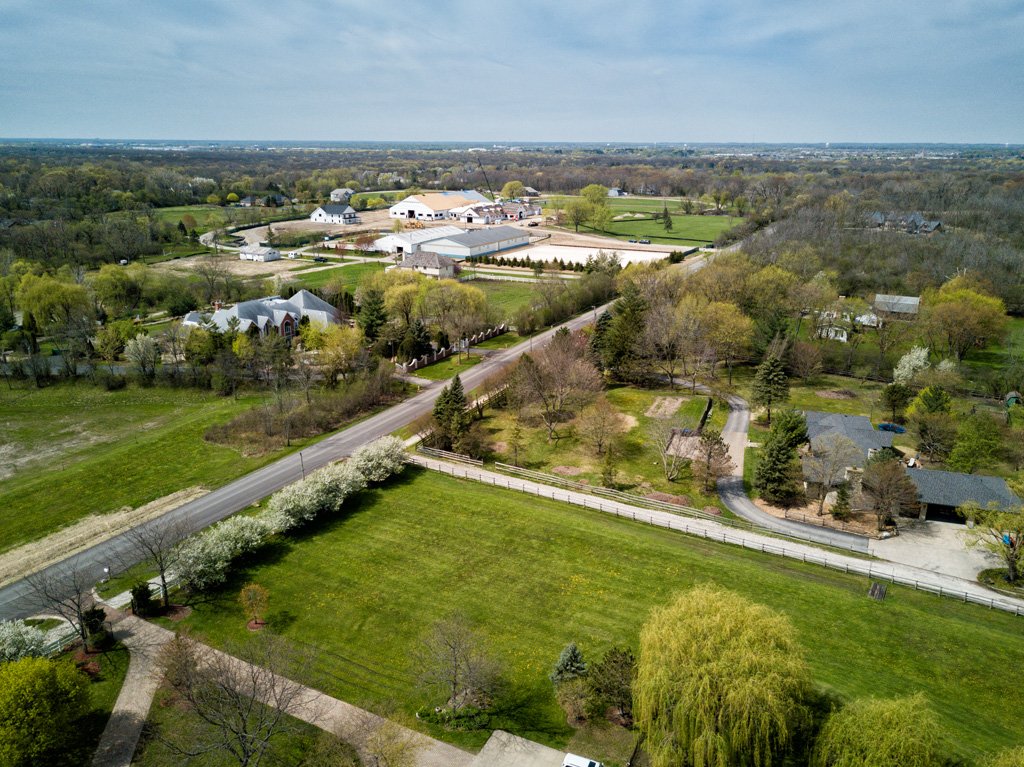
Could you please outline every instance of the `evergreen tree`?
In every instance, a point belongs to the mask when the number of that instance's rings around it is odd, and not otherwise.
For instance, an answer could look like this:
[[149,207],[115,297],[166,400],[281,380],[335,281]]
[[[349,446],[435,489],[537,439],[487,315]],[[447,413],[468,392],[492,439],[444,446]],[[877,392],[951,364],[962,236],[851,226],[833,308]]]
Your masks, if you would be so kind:
[[667,204],[666,204],[663,211],[662,216],[663,226],[665,231],[670,233],[673,229],[673,223],[672,218],[667,208]]
[[898,412],[907,407],[913,396],[910,388],[904,384],[895,382],[886,386],[882,391],[880,397],[883,404],[892,411],[892,421],[896,421],[898,416]]
[[773,406],[786,402],[789,398],[789,385],[781,360],[773,354],[759,366],[753,384],[751,404],[766,408],[768,417],[768,423],[771,424],[771,410]]
[[368,341],[374,342],[378,339],[381,328],[387,321],[383,293],[375,289],[364,292],[361,309],[356,322]]
[[769,439],[762,449],[754,475],[754,485],[761,497],[772,503],[782,501],[792,496],[795,489],[793,462],[796,456],[795,450],[790,448],[783,439],[773,440]]
[[585,675],[587,671],[588,664],[584,661],[582,653],[574,641],[563,649],[558,660],[548,678],[556,685]]
[[644,315],[647,309],[647,303],[636,286],[629,282],[624,290],[622,296],[614,305],[614,316],[611,326],[604,335],[602,341],[602,363],[605,368],[611,370],[620,378],[625,380],[636,381],[642,378],[643,374],[640,350],[640,330],[644,325]]
[[613,647],[606,652],[602,659],[591,667],[587,675],[587,681],[596,699],[604,706],[616,706],[620,714],[629,714],[632,708],[632,689],[636,674],[636,661],[633,653],[629,648],[623,649]]
[[849,517],[851,513],[850,500],[850,493],[845,483],[838,486],[836,495],[836,499],[831,509],[831,513],[834,518],[841,521]]
[[795,450],[801,446],[808,443],[809,439],[805,417],[800,412],[793,410],[782,410],[777,413],[767,440],[782,440],[790,449]]
[[470,419],[460,378],[457,374],[449,384],[445,386],[435,403],[433,413],[434,428],[432,434],[432,442],[434,446],[446,450],[451,450],[468,429]]

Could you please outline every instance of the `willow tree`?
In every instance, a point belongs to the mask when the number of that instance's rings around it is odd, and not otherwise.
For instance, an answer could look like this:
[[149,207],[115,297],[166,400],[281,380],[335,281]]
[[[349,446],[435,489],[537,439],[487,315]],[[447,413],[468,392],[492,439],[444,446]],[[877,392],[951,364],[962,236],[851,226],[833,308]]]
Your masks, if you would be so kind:
[[802,700],[809,686],[809,676],[789,619],[727,590],[704,584],[678,596],[672,604],[655,610],[641,631],[634,704],[636,722],[644,736],[653,767],[724,767],[737,764],[770,765],[786,748],[795,723],[803,716]]
[[857,700],[829,717],[819,735],[812,761],[813,767],[937,767],[945,762],[940,750],[941,732],[934,714],[928,709],[923,695],[919,694],[912,697],[892,700],[866,699]]

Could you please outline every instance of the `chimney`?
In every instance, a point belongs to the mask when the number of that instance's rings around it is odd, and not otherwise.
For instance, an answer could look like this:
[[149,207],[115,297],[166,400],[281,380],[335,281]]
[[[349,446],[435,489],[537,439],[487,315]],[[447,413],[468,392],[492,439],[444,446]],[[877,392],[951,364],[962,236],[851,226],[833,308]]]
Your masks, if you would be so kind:
[[221,301],[217,300],[218,301],[214,301],[214,310],[218,312],[221,308],[222,310],[223,305]]

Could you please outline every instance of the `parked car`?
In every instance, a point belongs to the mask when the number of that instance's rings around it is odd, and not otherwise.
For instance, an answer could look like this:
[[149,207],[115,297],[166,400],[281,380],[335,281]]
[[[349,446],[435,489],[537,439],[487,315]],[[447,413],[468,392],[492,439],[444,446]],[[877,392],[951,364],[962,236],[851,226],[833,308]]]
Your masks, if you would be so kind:
[[650,244],[650,240],[645,238],[646,239],[641,239],[638,241],[640,245],[641,244]]
[[638,241],[634,238],[629,240],[629,243],[635,243]]
[[890,432],[897,434],[906,434],[906,429],[902,426],[892,423],[887,422],[879,424],[878,429]]
[[532,221],[527,224],[528,227],[536,227],[538,226],[538,222],[534,221]]
[[321,256],[315,256],[313,259],[314,262],[320,263],[324,263],[328,261],[327,257]]
[[568,753],[563,760],[562,767],[604,767],[601,763],[570,753]]

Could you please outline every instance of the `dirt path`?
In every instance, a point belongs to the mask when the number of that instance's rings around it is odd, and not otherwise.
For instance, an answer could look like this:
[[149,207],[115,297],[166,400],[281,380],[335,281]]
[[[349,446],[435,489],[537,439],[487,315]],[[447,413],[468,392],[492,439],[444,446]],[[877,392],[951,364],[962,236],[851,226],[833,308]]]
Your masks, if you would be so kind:
[[42,539],[17,548],[0,556],[0,585],[4,585],[37,571],[54,562],[61,560],[120,534],[130,528],[196,499],[208,492],[206,488],[196,486],[182,490],[155,500],[136,509],[127,508],[112,513],[91,515],[65,528]]

